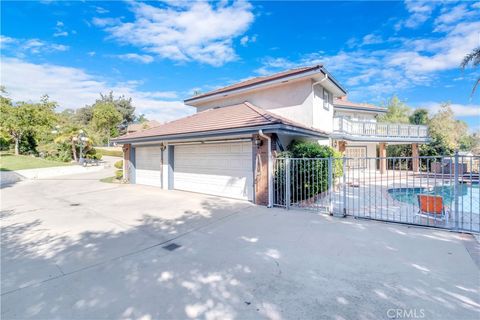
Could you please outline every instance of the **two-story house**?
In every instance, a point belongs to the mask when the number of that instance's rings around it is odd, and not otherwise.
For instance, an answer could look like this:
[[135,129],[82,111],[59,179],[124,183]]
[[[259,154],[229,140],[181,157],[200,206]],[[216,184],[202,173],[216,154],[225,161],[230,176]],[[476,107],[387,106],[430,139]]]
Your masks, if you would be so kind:
[[[151,185],[163,188],[190,191],[248,200],[258,204],[271,204],[273,189],[273,161],[276,151],[284,150],[293,139],[310,139],[322,144],[335,146],[347,156],[356,158],[377,156],[377,147],[381,156],[385,156],[386,143],[424,143],[427,139],[426,128],[418,126],[381,124],[376,122],[376,117],[386,109],[364,104],[356,104],[346,100],[346,91],[321,64],[286,71],[268,76],[254,78],[187,99],[185,103],[196,108],[195,114],[149,129],[122,136],[116,139],[117,143],[123,144],[126,176],[131,183]],[[385,164],[380,163],[380,170],[385,170]]]

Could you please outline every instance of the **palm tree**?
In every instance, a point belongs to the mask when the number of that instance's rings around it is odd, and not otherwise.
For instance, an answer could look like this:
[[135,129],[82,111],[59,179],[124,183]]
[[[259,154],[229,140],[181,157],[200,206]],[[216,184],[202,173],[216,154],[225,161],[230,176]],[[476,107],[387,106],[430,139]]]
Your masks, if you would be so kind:
[[[480,47],[476,47],[478,48],[473,49],[473,51],[465,56],[461,64],[461,68],[464,69],[470,64],[475,68],[479,66],[480,64]],[[480,83],[480,78],[478,78],[475,83],[473,87],[471,95],[473,96],[477,88],[477,87]]]

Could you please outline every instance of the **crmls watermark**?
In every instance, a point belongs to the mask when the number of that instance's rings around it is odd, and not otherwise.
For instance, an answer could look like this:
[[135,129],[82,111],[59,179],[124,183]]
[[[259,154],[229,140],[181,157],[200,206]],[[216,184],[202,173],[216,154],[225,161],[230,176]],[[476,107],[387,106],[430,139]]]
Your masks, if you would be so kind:
[[387,317],[390,319],[421,319],[425,318],[425,310],[423,309],[409,309],[393,308],[387,310]]

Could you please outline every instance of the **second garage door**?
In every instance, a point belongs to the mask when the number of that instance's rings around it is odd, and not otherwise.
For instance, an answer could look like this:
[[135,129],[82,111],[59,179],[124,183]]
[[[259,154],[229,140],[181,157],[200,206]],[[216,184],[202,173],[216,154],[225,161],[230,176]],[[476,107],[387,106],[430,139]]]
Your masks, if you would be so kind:
[[252,145],[251,142],[235,142],[233,143],[221,143],[186,145],[176,145],[174,151],[174,189],[210,194],[238,199],[253,200],[253,195]]

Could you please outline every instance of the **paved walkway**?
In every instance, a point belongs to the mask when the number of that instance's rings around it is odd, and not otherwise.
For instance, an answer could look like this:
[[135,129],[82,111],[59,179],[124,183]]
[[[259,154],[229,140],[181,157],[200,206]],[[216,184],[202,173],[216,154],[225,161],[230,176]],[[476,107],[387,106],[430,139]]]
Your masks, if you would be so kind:
[[[195,318],[218,319],[386,319],[414,313],[424,319],[477,319],[480,315],[480,268],[471,257],[477,255],[478,243],[469,236],[441,231],[350,219],[333,218],[308,212],[257,207],[249,203],[190,193],[160,190],[152,187],[100,183],[99,178],[111,175],[111,169],[87,175],[21,182],[2,190],[1,217],[1,319],[176,319]],[[174,243],[181,246],[171,252],[165,246]]]

